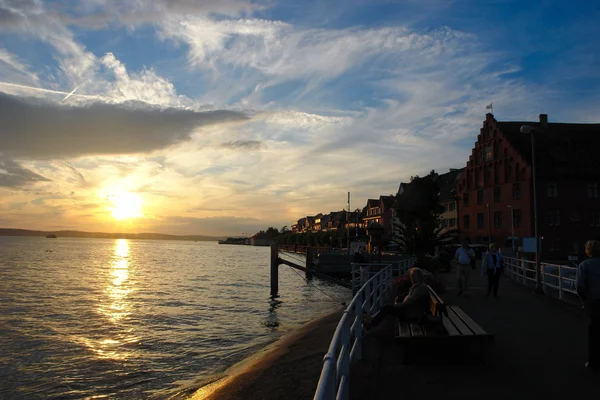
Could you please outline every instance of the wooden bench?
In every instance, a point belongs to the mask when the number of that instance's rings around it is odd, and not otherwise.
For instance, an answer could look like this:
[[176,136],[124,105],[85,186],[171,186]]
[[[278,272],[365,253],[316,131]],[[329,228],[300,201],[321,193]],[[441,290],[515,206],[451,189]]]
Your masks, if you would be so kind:
[[486,345],[493,340],[493,335],[489,334],[468,316],[459,306],[447,306],[436,292],[428,286],[430,294],[430,310],[423,318],[413,321],[397,321],[396,342],[404,347],[405,361],[410,361],[412,355],[416,355],[425,348],[430,348],[434,351],[441,351],[448,349],[473,352],[479,363],[483,363]]

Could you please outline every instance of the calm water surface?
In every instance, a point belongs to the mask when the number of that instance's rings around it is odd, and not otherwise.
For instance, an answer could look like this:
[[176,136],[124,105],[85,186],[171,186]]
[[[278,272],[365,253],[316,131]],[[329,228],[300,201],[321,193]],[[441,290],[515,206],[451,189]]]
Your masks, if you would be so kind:
[[280,267],[280,303],[269,299],[269,248],[226,245],[207,242],[158,241],[58,238],[0,237],[0,399],[74,398],[98,397],[130,399],[181,397],[208,382],[227,368],[278,337],[285,331],[340,307],[340,302],[350,300],[349,291],[318,280],[308,284],[301,273],[284,266]]

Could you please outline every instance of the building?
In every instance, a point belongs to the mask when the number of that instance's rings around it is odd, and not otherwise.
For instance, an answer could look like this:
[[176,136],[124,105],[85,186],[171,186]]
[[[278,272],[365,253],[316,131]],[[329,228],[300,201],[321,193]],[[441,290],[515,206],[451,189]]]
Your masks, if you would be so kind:
[[458,225],[459,211],[458,207],[457,184],[462,178],[464,168],[459,169],[450,169],[450,171],[444,174],[439,175],[436,179],[436,183],[439,189],[439,193],[438,195],[440,204],[443,208],[443,211],[440,216],[440,226],[442,228],[441,234],[451,230],[458,230]]
[[378,223],[384,226],[383,240],[388,241],[392,239],[394,230],[393,220],[394,216],[393,205],[395,201],[395,196],[390,195],[386,196],[381,195],[378,199],[368,199],[366,207],[366,215],[362,217],[362,224],[366,229],[372,223]]
[[595,154],[600,146],[600,124],[548,123],[547,115],[541,113],[539,122],[497,122],[492,114],[487,114],[463,174],[457,185],[457,193],[460,199],[460,235],[474,243],[487,243],[491,240],[501,247],[511,247],[512,232],[513,226],[517,248],[522,242],[522,237],[534,237],[533,177],[531,135],[519,132],[522,125],[535,126],[536,185],[539,235],[541,239],[542,260],[564,260],[569,253],[582,251],[585,241],[600,236],[600,158]]

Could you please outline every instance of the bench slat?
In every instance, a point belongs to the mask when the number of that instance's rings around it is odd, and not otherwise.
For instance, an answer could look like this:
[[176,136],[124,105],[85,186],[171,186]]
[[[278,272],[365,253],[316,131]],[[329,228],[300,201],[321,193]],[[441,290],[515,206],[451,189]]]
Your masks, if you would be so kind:
[[449,336],[460,336],[461,334],[449,318],[445,317],[442,317],[442,322]]
[[399,336],[402,337],[410,337],[411,335],[410,331],[410,327],[408,323],[404,322],[399,322]]
[[460,317],[456,314],[455,307],[451,306],[446,308],[449,310],[448,317],[451,321],[456,327],[462,336],[463,335],[472,335],[474,334],[472,330],[464,323]]
[[487,332],[482,328],[465,313],[460,307],[456,306],[457,307],[452,307],[453,311],[460,317],[465,324],[469,326],[469,327],[475,334],[486,335],[487,335]]
[[420,323],[418,322],[411,322],[410,325],[412,336],[419,337],[425,336],[422,328]]

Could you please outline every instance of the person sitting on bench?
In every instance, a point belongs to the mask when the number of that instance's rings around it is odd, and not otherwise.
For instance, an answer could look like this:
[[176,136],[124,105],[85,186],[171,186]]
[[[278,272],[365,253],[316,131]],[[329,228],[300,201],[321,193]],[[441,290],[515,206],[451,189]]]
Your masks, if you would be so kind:
[[368,329],[378,325],[387,315],[395,315],[400,321],[415,320],[425,315],[430,307],[430,296],[428,288],[424,278],[423,270],[416,268],[409,269],[409,275],[412,285],[407,295],[402,302],[398,302],[399,297],[396,298],[393,304],[384,305],[379,312],[374,315],[371,320],[366,323]]

